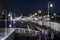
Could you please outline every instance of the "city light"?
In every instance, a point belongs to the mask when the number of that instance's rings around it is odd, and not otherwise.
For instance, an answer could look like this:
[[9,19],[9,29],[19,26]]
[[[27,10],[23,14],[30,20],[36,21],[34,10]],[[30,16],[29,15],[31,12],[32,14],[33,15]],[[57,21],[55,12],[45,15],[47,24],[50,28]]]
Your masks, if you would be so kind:
[[28,24],[27,23],[27,28],[29,32],[31,30]]
[[28,19],[30,18],[25,18]]
[[10,20],[13,20],[11,15]]
[[38,13],[41,13],[41,10],[39,10]]
[[37,13],[34,14],[37,15]]
[[38,12],[38,16],[39,18],[39,14],[41,13],[41,10],[39,10]]
[[54,17],[55,16],[50,17],[53,19]]
[[4,15],[4,12],[1,13]]
[[9,27],[11,28],[12,26],[10,23]]
[[[60,10],[59,11],[60,8],[59,1],[45,0],[46,1],[42,0],[38,1],[39,0],[34,1],[36,0],[31,1],[33,0],[30,0],[26,1],[28,0],[24,1],[26,0],[22,1],[23,0],[16,1],[18,0],[14,1],[9,0],[9,3],[8,0],[5,1],[2,1],[0,5],[0,40],[56,40],[60,39],[60,14],[59,16]],[[5,10],[6,9],[8,10]]]
[[53,7],[53,4],[51,2],[50,7]]
[[3,17],[1,16],[0,16],[1,18]]
[[12,14],[8,14],[9,18],[11,15]]
[[[50,12],[49,14],[50,10],[50,7],[53,7],[53,5],[50,1],[48,4],[48,16],[47,14],[48,18],[49,19],[50,19],[49,16]],[[49,21],[48,20],[48,22],[49,22]]]
[[50,16],[48,15],[47,15],[48,17]]
[[48,16],[49,14],[50,7],[53,7],[53,5],[50,1],[48,4]]
[[18,21],[21,19],[21,15],[20,17],[15,17],[15,20]]
[[41,19],[42,19],[42,16],[38,17]]
[[55,16],[56,16],[56,13],[52,14]]
[[34,17],[36,15],[31,16]]

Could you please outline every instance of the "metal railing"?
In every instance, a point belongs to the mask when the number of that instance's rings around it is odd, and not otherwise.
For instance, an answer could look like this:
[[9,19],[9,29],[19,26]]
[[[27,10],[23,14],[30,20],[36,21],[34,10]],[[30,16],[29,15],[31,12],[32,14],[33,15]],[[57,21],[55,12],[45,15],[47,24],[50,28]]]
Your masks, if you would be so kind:
[[16,31],[16,33],[23,34],[34,36],[35,36],[39,33],[41,32],[34,30],[30,30],[21,28],[17,28]]

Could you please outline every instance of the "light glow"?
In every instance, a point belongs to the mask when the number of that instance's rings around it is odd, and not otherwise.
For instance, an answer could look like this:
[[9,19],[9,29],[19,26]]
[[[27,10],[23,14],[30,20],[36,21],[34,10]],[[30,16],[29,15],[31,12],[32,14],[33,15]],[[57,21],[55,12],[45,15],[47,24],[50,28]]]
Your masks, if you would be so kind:
[[41,10],[39,10],[38,13],[41,13]]

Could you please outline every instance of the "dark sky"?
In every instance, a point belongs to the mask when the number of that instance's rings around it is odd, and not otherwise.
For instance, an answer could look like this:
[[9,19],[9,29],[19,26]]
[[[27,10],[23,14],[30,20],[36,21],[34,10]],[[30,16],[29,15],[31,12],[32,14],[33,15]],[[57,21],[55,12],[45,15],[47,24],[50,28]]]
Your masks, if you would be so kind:
[[1,4],[2,2],[2,7],[8,9],[10,11],[12,11],[18,13],[22,13],[26,14],[36,12],[40,9],[40,11],[41,9],[43,13],[47,13],[47,6],[49,1],[51,1],[54,5],[54,7],[52,8],[50,8],[50,13],[57,12],[55,13],[60,13],[60,0],[2,0]]

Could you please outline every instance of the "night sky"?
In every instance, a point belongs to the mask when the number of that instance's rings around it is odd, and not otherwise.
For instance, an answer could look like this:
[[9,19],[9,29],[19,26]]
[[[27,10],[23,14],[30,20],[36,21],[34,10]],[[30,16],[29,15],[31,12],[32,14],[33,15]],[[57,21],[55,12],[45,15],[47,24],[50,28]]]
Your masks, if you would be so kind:
[[50,13],[52,13],[56,12],[57,14],[60,13],[60,0],[1,0],[0,3],[1,1],[0,5],[0,8],[4,8],[8,10],[9,11],[15,12],[17,14],[21,14],[21,13],[25,14],[37,12],[39,10],[43,11],[41,12],[43,13],[47,13],[47,9],[48,3],[49,1],[53,3],[54,5],[54,7],[52,8],[50,8]]

